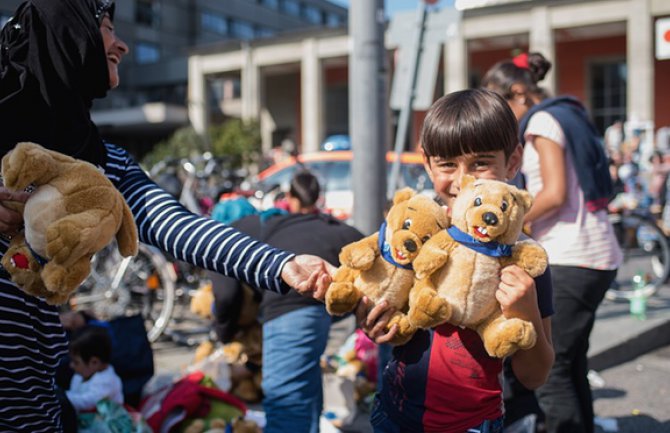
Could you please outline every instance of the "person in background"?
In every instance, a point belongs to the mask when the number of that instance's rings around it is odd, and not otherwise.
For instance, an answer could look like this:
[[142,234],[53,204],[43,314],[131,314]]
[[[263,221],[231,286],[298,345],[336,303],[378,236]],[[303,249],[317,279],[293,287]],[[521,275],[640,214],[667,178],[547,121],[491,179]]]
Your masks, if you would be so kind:
[[621,147],[624,141],[624,134],[623,123],[620,119],[616,119],[613,124],[606,128],[604,135],[604,141],[605,149],[608,155],[611,155],[617,152],[621,152]]
[[596,310],[616,275],[622,256],[607,213],[607,206],[613,191],[608,162],[597,132],[582,104],[574,98],[565,96],[540,100],[535,90],[552,65],[539,53],[524,53],[514,58],[496,63],[483,77],[482,86],[503,96],[519,121],[519,141],[524,144],[522,171],[525,176],[527,189],[534,197],[534,203],[524,219],[534,237],[548,252],[556,313],[551,318],[555,359],[547,382],[535,391],[546,419],[548,433],[590,433],[594,432],[592,396],[588,380],[587,353]]
[[[319,431],[319,421],[323,403],[320,359],[326,347],[331,323],[331,319],[322,303],[291,293],[284,296],[264,291],[260,307],[260,318],[263,324],[262,385],[264,396],[263,405],[267,421],[264,433],[306,432],[315,433]],[[320,212],[316,205],[320,195],[320,188],[317,177],[306,171],[299,171],[292,179],[286,196],[289,212],[276,212],[249,216],[233,223],[233,227],[255,238],[274,246],[299,254],[309,254],[319,256],[332,263],[339,263],[338,256],[342,247],[363,237],[359,231],[328,215]],[[239,281],[218,275],[213,282],[216,309],[215,316],[227,320],[225,312],[235,310],[238,304],[222,301],[230,294],[240,290]]]
[[[370,419],[375,433],[434,432],[449,433],[500,433],[503,429],[502,389],[499,378],[503,364],[501,359],[489,357],[476,331],[446,323],[428,330],[419,330],[407,344],[395,347],[390,361],[384,370],[382,387],[376,396]],[[477,178],[507,181],[514,177],[521,163],[522,150],[517,137],[517,122],[510,108],[498,94],[481,89],[472,89],[449,94],[437,100],[427,114],[421,133],[421,146],[424,157],[424,166],[433,183],[439,199],[450,208],[460,190],[463,175],[471,175]],[[531,349],[518,351],[511,356],[511,366],[523,385],[532,389],[545,382],[554,357],[552,350],[550,316],[553,312],[549,271],[534,279],[517,266],[509,266],[502,269],[500,282],[496,297],[506,318],[518,317],[532,322],[538,334],[537,344]],[[393,311],[384,302],[371,308],[365,296],[355,311],[361,327],[378,343],[388,342],[398,332],[395,324],[388,333],[384,329]]]
[[[89,113],[94,99],[103,97],[119,83],[119,64],[130,49],[116,34],[113,22],[115,4],[109,0],[27,0],[19,5],[12,17],[0,31],[0,115],[3,127],[0,136],[0,158],[19,142],[30,141],[96,165],[120,191],[131,208],[141,241],[155,246],[183,261],[239,279],[255,287],[286,294],[292,287],[308,296],[322,298],[331,280],[332,265],[317,256],[291,254],[256,241],[225,225],[189,212],[150,179],[125,149],[103,141]],[[31,432],[61,432],[60,407],[54,388],[54,369],[67,348],[66,338],[55,307],[38,298],[28,295],[12,283],[7,272],[0,268],[0,304],[6,324],[0,332],[0,362],[3,368],[0,374],[0,431]],[[22,228],[22,216],[0,204],[0,250],[4,255],[10,239]],[[13,193],[0,186],[0,200],[26,201],[29,195]]]
[[66,396],[74,408],[78,412],[94,410],[98,402],[106,398],[120,405],[124,404],[121,380],[110,363],[112,346],[110,337],[107,330],[101,327],[92,326],[83,328],[75,335],[70,343],[70,365],[74,372],[69,388],[66,392]]

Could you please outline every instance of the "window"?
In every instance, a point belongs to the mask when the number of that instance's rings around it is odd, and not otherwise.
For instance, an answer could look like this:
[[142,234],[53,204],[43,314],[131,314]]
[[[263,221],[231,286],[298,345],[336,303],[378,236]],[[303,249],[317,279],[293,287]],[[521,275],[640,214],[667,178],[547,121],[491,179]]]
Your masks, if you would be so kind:
[[325,24],[329,27],[340,27],[344,21],[340,15],[330,13],[326,15]]
[[241,39],[252,39],[254,36],[254,29],[251,23],[241,20],[231,20],[230,25],[231,29],[231,33],[233,37]]
[[279,0],[259,0],[259,3],[264,6],[269,8],[277,10],[279,7]]
[[160,58],[160,50],[158,45],[154,43],[148,42],[136,42],[134,51],[136,63],[141,64],[145,64],[156,63]]
[[612,61],[593,63],[590,67],[590,80],[591,112],[594,121],[600,133],[603,134],[606,127],[612,124],[616,119],[624,119],[626,114],[626,96],[627,70],[625,61],[621,60]]
[[136,0],[135,17],[135,22],[146,26],[151,27],[157,28],[159,24],[158,2],[153,0]]
[[295,0],[283,0],[282,7],[282,11],[288,15],[297,16],[295,17],[300,16],[300,7],[299,3]]
[[317,8],[313,6],[307,5],[303,5],[301,12],[302,18],[312,24],[320,24],[322,18],[321,11]]
[[222,35],[226,35],[228,32],[228,24],[226,18],[213,12],[205,11],[201,13],[201,28],[204,30],[213,32]]
[[256,27],[256,37],[260,38],[271,37],[275,35],[275,31],[271,29],[262,27],[258,27],[257,29]]

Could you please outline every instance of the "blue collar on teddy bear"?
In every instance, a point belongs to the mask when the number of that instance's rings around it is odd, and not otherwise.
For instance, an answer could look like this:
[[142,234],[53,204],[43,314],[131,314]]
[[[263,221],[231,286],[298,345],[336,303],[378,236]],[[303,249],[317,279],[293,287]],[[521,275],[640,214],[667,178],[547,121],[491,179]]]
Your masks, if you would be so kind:
[[512,253],[512,245],[501,244],[496,241],[484,242],[478,240],[469,234],[462,231],[455,226],[450,226],[447,231],[455,241],[477,252],[493,257],[509,257]]

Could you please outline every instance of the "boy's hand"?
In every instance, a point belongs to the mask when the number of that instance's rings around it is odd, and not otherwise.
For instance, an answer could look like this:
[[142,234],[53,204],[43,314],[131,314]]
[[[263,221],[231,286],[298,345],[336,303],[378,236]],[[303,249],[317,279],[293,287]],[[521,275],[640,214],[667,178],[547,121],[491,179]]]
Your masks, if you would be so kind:
[[501,279],[498,290],[496,292],[496,298],[500,304],[503,314],[507,318],[518,318],[530,321],[540,320],[540,315],[537,302],[537,294],[534,279],[529,276],[526,272],[516,265],[511,265],[501,269]]
[[385,300],[374,306],[368,298],[364,296],[359,303],[355,311],[358,326],[365,332],[368,337],[378,344],[382,344],[390,342],[395,336],[399,328],[395,323],[387,333],[386,329],[389,322],[395,312],[394,308],[390,307]]
[[337,268],[318,256],[304,254],[296,256],[285,264],[281,272],[281,276],[284,281],[302,295],[307,297],[311,297],[323,302],[327,290],[332,280],[331,276]]

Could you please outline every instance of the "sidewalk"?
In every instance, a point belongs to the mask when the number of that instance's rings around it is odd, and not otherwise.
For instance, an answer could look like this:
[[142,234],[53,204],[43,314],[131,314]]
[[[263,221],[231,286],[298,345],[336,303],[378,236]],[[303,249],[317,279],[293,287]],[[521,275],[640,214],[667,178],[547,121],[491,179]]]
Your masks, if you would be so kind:
[[[600,306],[590,341],[589,362],[591,369],[601,371],[634,359],[643,354],[670,343],[670,286],[664,286],[658,293],[648,300],[646,320],[640,321],[630,316],[628,303],[605,300]],[[176,372],[182,371],[192,360],[195,348],[176,344],[169,341],[154,342],[154,350],[156,374]],[[342,433],[371,433],[367,412],[359,412],[352,424],[343,429]],[[339,330],[346,327],[344,323],[334,328],[334,334],[346,335],[346,331]],[[330,345],[327,351],[336,349],[335,345]]]
[[670,343],[670,286],[665,285],[652,297],[648,299],[647,308],[647,320],[641,321],[630,316],[628,303],[620,301],[616,302],[604,300],[598,310],[595,325],[590,339],[589,362],[589,368],[599,371],[633,359],[656,348]]

